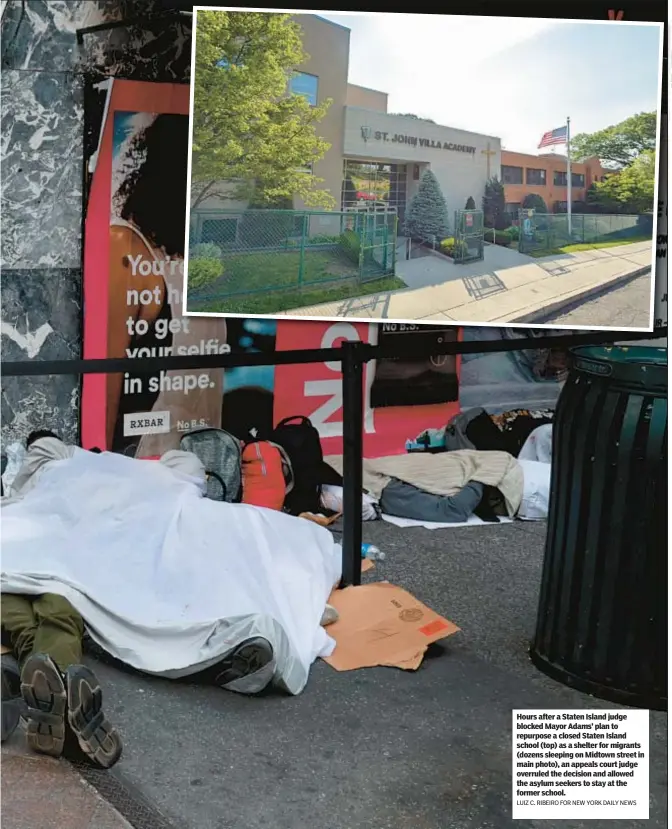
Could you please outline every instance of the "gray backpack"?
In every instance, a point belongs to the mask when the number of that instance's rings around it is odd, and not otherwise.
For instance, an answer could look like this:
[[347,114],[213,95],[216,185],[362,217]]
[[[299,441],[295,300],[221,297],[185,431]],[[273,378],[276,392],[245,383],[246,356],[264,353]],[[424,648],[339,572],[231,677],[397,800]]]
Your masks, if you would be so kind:
[[203,464],[207,474],[207,497],[216,500],[239,503],[241,495],[241,480],[242,452],[240,442],[231,434],[221,429],[205,427],[188,432],[181,438],[180,448],[196,455]]

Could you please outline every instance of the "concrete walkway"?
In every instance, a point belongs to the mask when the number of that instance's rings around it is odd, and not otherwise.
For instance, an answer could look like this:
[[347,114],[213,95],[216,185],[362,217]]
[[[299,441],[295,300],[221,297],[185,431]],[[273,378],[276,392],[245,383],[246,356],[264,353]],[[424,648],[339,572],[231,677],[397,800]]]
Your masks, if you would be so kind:
[[26,749],[23,732],[19,729],[2,748],[2,823],[3,829],[80,829],[133,829],[132,825],[96,791],[83,780],[74,767],[64,760],[58,760],[32,753]]
[[[570,305],[574,306],[606,289],[616,286],[636,276],[645,276],[652,266],[652,246],[647,242],[539,258],[526,257],[514,250],[492,245],[486,246],[485,261],[458,266],[437,254],[399,263],[397,273],[410,286],[405,289],[343,300],[286,311],[279,315],[314,317],[346,317],[416,321],[449,321],[462,324],[535,322]],[[592,320],[588,306],[584,317],[578,310],[574,315],[576,325],[587,326],[608,324]]]

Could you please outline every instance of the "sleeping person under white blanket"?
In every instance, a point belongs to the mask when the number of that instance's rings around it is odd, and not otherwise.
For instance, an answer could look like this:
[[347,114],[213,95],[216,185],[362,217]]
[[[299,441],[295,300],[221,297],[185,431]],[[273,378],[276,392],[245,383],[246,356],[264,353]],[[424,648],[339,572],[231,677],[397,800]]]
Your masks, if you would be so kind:
[[246,505],[215,502],[204,497],[205,472],[199,460],[190,453],[170,451],[158,462],[137,460],[110,453],[94,454],[64,444],[54,436],[44,436],[25,457],[31,474],[24,474],[3,504],[2,571],[0,591],[31,601],[49,592],[80,617],[92,639],[110,655],[141,671],[173,678],[200,678],[241,693],[255,693],[272,683],[292,694],[300,693],[307,681],[310,665],[319,656],[329,656],[335,644],[321,625],[328,596],[340,577],[340,551],[328,530],[298,518]]

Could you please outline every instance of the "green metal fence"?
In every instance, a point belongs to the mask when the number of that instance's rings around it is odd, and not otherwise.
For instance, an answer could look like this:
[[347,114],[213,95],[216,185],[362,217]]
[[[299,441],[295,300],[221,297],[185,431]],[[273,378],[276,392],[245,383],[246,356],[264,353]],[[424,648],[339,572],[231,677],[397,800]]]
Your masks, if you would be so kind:
[[476,261],[484,260],[484,215],[482,210],[456,210],[454,219],[455,233],[455,244],[453,250],[453,258],[456,263],[461,264]]
[[652,214],[634,215],[604,214],[572,214],[570,231],[567,214],[544,214],[531,210],[520,210],[519,215],[520,232],[518,246],[519,251],[524,254],[550,252],[568,245],[577,244],[599,244],[615,241],[653,237],[653,218]]
[[286,308],[301,306],[296,294],[305,288],[326,287],[346,281],[367,282],[394,274],[395,266],[397,217],[395,211],[345,212],[250,209],[240,210],[192,210],[190,222],[188,273],[188,307],[197,309],[203,302],[224,301],[271,293],[286,294]]

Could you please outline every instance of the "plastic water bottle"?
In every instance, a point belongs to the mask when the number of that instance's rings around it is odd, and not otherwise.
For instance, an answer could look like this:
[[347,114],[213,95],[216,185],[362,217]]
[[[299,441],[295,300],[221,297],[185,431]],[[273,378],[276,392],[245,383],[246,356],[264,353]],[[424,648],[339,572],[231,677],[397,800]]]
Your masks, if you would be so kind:
[[377,560],[381,561],[385,559],[385,553],[373,544],[363,543],[361,549],[362,558],[366,558],[372,560]]

